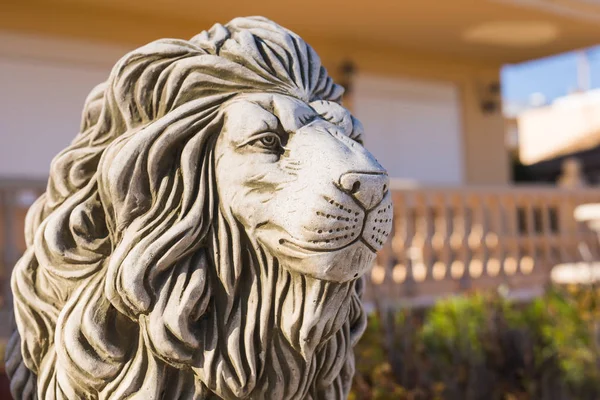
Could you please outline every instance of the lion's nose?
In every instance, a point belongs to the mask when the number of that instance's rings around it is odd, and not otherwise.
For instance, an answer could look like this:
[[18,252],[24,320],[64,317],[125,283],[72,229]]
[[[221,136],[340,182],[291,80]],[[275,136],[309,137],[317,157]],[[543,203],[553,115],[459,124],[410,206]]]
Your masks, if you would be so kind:
[[388,192],[389,180],[387,174],[375,173],[351,172],[342,175],[340,179],[340,185],[343,190],[351,195],[367,210],[371,209],[381,202],[384,196]]

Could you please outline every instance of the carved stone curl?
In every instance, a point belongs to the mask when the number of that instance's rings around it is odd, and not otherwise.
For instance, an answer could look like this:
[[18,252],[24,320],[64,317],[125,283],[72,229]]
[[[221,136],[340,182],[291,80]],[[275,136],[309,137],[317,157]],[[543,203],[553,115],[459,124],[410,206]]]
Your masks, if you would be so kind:
[[385,171],[362,145],[362,126],[340,103],[343,88],[333,83],[313,49],[293,33],[264,18],[238,18],[225,25],[219,24],[189,40],[161,39],[129,53],[116,64],[107,81],[94,89],[86,100],[81,130],[71,145],[53,159],[47,191],[31,206],[26,223],[27,250],[14,269],[12,284],[17,328],[8,346],[7,367],[16,399],[342,399],[347,396],[354,369],[353,347],[364,330],[366,321],[360,300],[364,275],[391,229],[392,205]]

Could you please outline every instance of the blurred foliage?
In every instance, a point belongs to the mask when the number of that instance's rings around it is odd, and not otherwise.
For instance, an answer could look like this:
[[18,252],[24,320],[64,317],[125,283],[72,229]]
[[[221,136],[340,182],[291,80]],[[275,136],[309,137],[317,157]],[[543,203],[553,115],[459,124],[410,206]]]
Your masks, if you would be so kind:
[[600,376],[598,342],[600,335],[600,291],[590,286],[552,288],[542,297],[527,303],[511,302],[500,295],[475,293],[443,300],[428,309],[406,309],[394,312],[379,310],[370,316],[368,329],[356,348],[356,362],[357,370],[350,400],[389,400],[393,399],[422,400],[534,400],[600,399]]

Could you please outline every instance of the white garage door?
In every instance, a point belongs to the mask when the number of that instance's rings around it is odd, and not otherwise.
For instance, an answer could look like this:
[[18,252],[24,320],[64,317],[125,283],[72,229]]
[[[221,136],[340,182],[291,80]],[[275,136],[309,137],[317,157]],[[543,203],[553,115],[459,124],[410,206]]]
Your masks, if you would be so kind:
[[113,64],[127,51],[119,47],[52,38],[12,34],[0,32],[0,178],[23,178],[46,179],[52,158],[72,141],[79,131],[82,111],[85,99],[92,88],[107,78]]
[[366,145],[388,171],[392,178],[410,179],[429,184],[460,184],[464,182],[463,163],[463,156],[460,114],[461,110],[458,88],[454,84],[402,79],[384,78],[360,74],[357,78],[353,88],[353,105],[354,113],[361,121],[365,127]]

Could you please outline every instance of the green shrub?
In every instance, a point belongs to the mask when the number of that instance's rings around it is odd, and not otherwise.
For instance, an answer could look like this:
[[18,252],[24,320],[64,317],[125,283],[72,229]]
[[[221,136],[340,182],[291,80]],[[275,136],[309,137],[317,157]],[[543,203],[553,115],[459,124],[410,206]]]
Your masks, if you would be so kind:
[[378,311],[370,316],[368,329],[356,348],[357,372],[351,398],[356,400],[419,399],[480,400],[537,399],[545,400],[600,399],[599,355],[597,346],[598,326],[598,292],[592,287],[573,289],[553,288],[544,296],[527,304],[513,303],[496,294],[473,294],[441,300],[428,310],[403,310],[396,312]]

